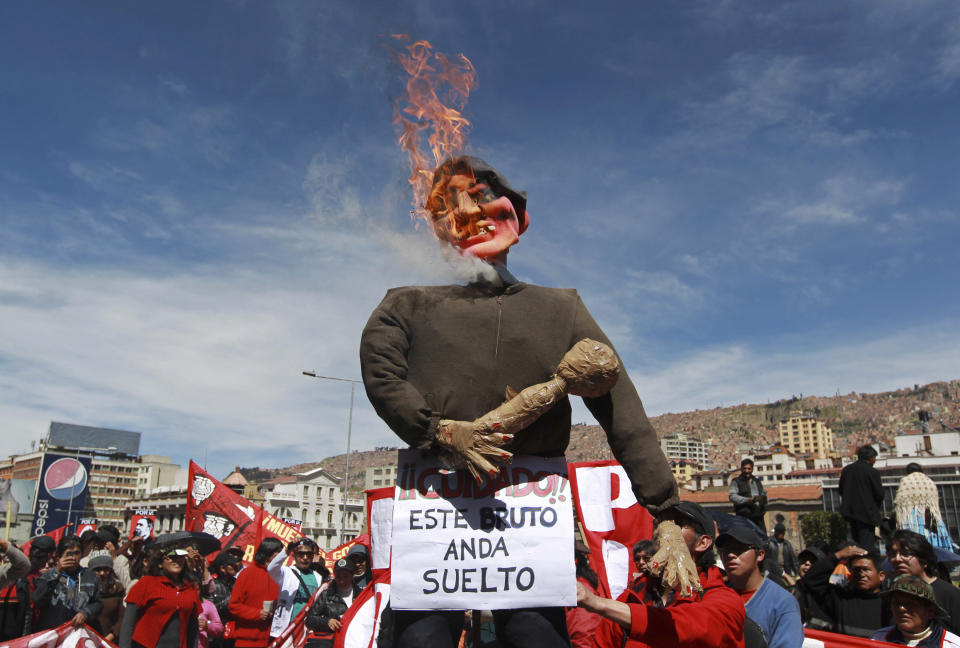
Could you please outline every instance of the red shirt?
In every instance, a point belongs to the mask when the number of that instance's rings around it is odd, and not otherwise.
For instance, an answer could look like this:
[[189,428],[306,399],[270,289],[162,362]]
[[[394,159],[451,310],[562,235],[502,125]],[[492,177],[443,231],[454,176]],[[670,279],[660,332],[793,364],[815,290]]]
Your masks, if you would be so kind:
[[279,593],[279,588],[264,566],[254,563],[241,571],[237,577],[229,602],[228,609],[235,622],[235,646],[239,648],[266,645],[270,643],[271,619],[261,620],[260,615],[264,601],[276,601]]
[[140,617],[133,631],[132,640],[144,646],[155,646],[167,624],[175,613],[179,615],[179,645],[183,648],[187,648],[187,634],[189,623],[199,615],[201,606],[198,590],[192,583],[184,583],[177,585],[164,576],[145,575],[130,590],[126,598],[126,602],[137,606]]
[[617,623],[604,619],[598,627],[596,645],[601,648],[619,648],[624,645],[629,648],[744,648],[743,631],[745,611],[737,593],[723,583],[719,568],[712,566],[706,571],[700,571],[700,580],[704,593],[690,598],[677,598],[665,607],[658,607],[645,599],[645,582],[641,576],[617,599],[628,604],[631,611],[631,625],[627,642],[623,644],[623,630]]

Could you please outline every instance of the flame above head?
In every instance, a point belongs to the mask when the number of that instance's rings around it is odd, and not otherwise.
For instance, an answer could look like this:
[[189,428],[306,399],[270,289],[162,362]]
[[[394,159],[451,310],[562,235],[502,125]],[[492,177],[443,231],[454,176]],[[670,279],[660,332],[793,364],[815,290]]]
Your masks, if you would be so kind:
[[[399,131],[398,144],[409,156],[410,176],[408,180],[413,190],[413,217],[421,219],[432,226],[432,216],[424,209],[432,189],[434,169],[444,160],[464,152],[471,123],[463,114],[470,92],[476,88],[476,71],[471,61],[462,54],[451,57],[441,52],[435,52],[429,42],[422,40],[404,46],[404,51],[394,52],[394,58],[407,74],[405,90],[395,103],[393,120]],[[396,40],[407,41],[406,35],[395,35]],[[427,141],[425,148],[422,141],[425,136]]]

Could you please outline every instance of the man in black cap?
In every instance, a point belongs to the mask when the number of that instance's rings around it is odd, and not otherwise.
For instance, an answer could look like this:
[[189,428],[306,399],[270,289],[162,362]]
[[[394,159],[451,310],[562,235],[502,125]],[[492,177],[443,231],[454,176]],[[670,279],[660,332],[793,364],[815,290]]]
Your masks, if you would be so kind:
[[236,575],[242,568],[242,562],[237,555],[229,550],[222,550],[210,564],[210,569],[214,576],[212,591],[210,597],[218,611],[224,624],[231,619],[228,609],[229,602],[236,579]]
[[752,523],[743,522],[732,525],[717,537],[716,545],[727,576],[727,584],[738,593],[745,607],[747,616],[761,628],[769,648],[800,648],[804,639],[801,617],[798,603],[787,591],[766,577],[760,566],[765,557],[766,538]]
[[877,452],[871,445],[865,445],[858,449],[858,460],[843,468],[838,485],[841,498],[840,512],[849,524],[853,541],[860,547],[870,553],[877,553],[875,528],[880,524],[884,495],[879,471],[874,467],[877,457]]
[[[661,512],[657,519],[658,526],[665,521],[672,521],[679,527],[685,543],[696,564],[702,592],[684,597],[672,588],[664,588],[659,577],[649,573],[643,573],[615,600],[600,597],[578,583],[578,605],[603,617],[596,634],[596,648],[629,648],[644,646],[655,648],[682,645],[707,645],[717,648],[743,648],[745,610],[736,593],[724,584],[722,574],[715,564],[716,557],[712,549],[716,530],[713,518],[699,504],[683,501]],[[655,545],[659,534],[659,527],[655,532]]]
[[333,633],[310,645],[316,648],[332,648],[335,635],[342,627],[341,620],[361,590],[354,582],[354,565],[350,560],[340,559],[335,564],[333,582],[321,593],[306,619],[306,626],[317,633]]

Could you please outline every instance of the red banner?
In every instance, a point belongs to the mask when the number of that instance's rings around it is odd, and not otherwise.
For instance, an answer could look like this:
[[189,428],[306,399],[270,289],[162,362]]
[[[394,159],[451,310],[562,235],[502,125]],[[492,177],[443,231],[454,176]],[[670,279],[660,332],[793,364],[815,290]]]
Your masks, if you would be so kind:
[[879,648],[892,647],[901,645],[882,641],[811,629],[804,629],[805,639],[803,643],[803,648]]
[[15,639],[4,641],[3,648],[53,648],[61,646],[72,648],[114,648],[112,644],[101,637],[91,628],[85,625],[75,629],[68,622],[55,628]]
[[589,558],[590,565],[600,578],[600,590],[603,595],[615,598],[625,589],[632,577],[635,568],[632,557],[632,550],[635,543],[644,539],[651,539],[653,531],[653,517],[637,501],[625,472],[616,461],[605,461],[568,463],[568,472],[576,509],[577,519],[581,523],[585,542],[591,551]]
[[271,537],[279,539],[284,545],[302,536],[300,532],[212,477],[192,460],[189,469],[190,491],[187,498],[185,517],[185,529],[211,534],[220,540],[221,549],[237,546],[243,551],[242,559],[245,564],[251,563],[257,547],[264,538]]

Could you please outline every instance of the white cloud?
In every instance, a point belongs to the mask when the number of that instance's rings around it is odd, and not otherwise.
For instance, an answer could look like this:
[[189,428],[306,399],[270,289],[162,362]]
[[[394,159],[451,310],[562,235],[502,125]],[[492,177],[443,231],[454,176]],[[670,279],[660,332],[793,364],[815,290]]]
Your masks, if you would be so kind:
[[755,211],[779,216],[788,226],[816,224],[831,225],[848,225],[867,221],[875,208],[892,208],[898,204],[907,185],[907,181],[895,179],[870,180],[848,175],[841,175],[824,180],[819,189],[820,197],[812,201],[800,202],[791,197],[766,198],[758,202]]
[[956,369],[960,364],[960,336],[956,322],[942,322],[935,325],[917,327],[893,334],[858,340],[832,340],[813,350],[809,350],[810,340],[801,347],[785,341],[780,348],[767,346],[763,348],[744,342],[702,349],[651,370],[629,370],[650,414],[678,412],[744,403],[762,403],[801,393],[821,395],[854,391],[874,392],[956,378]]

